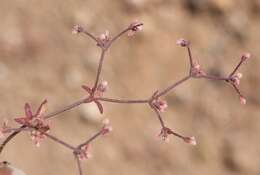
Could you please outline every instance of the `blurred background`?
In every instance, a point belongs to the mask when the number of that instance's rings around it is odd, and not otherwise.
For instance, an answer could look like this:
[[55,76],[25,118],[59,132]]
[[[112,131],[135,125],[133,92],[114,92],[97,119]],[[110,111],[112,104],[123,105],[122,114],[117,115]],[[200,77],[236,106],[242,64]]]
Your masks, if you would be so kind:
[[[85,174],[102,175],[117,174],[130,175],[162,175],[241,174],[260,175],[260,143],[259,139],[260,125],[260,97],[259,93],[260,77],[259,45],[260,41],[260,0],[254,0],[105,0],[101,1],[93,0],[16,0],[8,1],[0,0],[0,7],[0,121],[8,117],[11,125],[16,126],[12,118],[23,115],[24,102],[30,102],[35,110],[44,98],[48,99],[47,113],[82,98],[85,94],[79,87],[83,84],[91,85],[94,80],[100,52],[93,41],[82,35],[72,35],[71,30],[74,24],[80,24],[97,36],[107,30],[113,35],[129,25],[136,18],[144,23],[143,31],[132,38],[124,36],[113,45],[106,56],[101,79],[109,81],[109,89],[105,96],[126,99],[147,98],[157,89],[162,89],[184,77],[187,73],[189,64],[186,50],[174,44],[178,38],[186,38],[192,42],[193,55],[207,72],[216,75],[228,75],[240,59],[241,53],[252,52],[252,57],[239,71],[244,74],[240,88],[247,99],[247,105],[241,106],[237,95],[231,87],[223,82],[215,82],[204,80],[191,80],[179,86],[176,90],[165,97],[169,106],[163,117],[169,127],[182,134],[197,137],[198,146],[193,147],[172,136],[170,143],[164,144],[156,137],[161,127],[155,115],[147,106],[139,105],[104,104],[105,112],[104,116],[110,119],[114,131],[106,137],[96,140],[91,149],[93,157],[83,163]],[[0,160],[6,160],[25,171],[28,175],[61,174],[68,175],[77,173],[76,165],[70,151],[49,140],[44,140],[39,149],[31,143],[28,133],[23,133],[10,143],[1,155]],[[59,116],[52,121],[51,134],[75,145],[90,137],[100,128],[102,118],[95,106],[87,104]]]

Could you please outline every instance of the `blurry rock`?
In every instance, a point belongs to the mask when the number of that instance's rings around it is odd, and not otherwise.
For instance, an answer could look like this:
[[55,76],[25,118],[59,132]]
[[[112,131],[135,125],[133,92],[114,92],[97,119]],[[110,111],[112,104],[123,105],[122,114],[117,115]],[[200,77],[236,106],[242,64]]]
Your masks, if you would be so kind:
[[83,80],[82,74],[81,73],[78,69],[74,68],[74,69],[67,70],[64,75],[66,85],[68,86],[66,87],[73,88],[79,87],[79,86]]
[[102,119],[102,116],[99,111],[97,107],[94,103],[87,103],[89,104],[82,105],[80,108],[80,114],[81,118],[87,121],[95,123],[99,123]]

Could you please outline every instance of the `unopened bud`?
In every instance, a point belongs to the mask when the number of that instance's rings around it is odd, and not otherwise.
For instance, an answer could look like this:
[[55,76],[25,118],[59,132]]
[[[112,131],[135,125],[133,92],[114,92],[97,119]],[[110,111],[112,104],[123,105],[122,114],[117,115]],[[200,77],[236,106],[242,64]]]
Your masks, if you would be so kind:
[[247,104],[246,103],[246,99],[245,98],[241,96],[240,99],[240,103],[243,105]]
[[244,53],[241,58],[243,60],[249,59],[251,56],[251,54],[249,53]]
[[75,25],[72,30],[72,34],[77,34],[81,32],[83,32],[84,29],[82,29],[84,28],[79,25]]
[[181,46],[182,47],[186,47],[191,43],[189,41],[181,38],[180,40],[179,38],[176,42],[176,44]]
[[236,75],[240,80],[243,76],[243,74],[241,73],[237,73]]
[[195,146],[197,143],[195,137],[191,136],[193,137],[184,137],[183,140],[187,143]]

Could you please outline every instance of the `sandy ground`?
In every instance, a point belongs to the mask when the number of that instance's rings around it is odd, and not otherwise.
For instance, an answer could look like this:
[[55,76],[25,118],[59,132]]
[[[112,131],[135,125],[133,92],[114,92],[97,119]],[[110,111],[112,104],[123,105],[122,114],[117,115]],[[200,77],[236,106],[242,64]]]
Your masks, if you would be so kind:
[[[215,82],[203,80],[192,80],[183,84],[164,98],[168,101],[169,109],[162,115],[168,126],[183,134],[196,136],[198,145],[193,147],[174,137],[166,144],[159,141],[156,136],[161,127],[155,116],[148,107],[141,105],[126,105],[104,104],[105,112],[104,116],[98,114],[96,107],[92,105],[84,105],[74,110],[65,113],[54,119],[51,124],[51,133],[75,145],[80,143],[98,130],[102,117],[110,118],[114,130],[110,135],[93,143],[91,151],[93,157],[83,163],[85,174],[100,175],[149,175],[204,175],[208,174],[215,175],[223,174],[260,175],[260,143],[259,139],[260,125],[260,97],[259,93],[260,77],[259,45],[260,41],[260,0],[254,0],[130,0],[66,0],[26,0],[16,0],[8,1],[0,0],[0,7],[0,117],[1,121],[5,118],[11,119],[23,114],[23,106],[25,102],[30,102],[34,108],[46,97],[48,101],[47,113],[81,98],[85,95],[79,86],[93,83],[100,52],[92,41],[84,36],[71,34],[71,29],[74,24],[81,24],[94,34],[98,35],[108,29],[112,36],[125,27],[134,19],[138,19],[144,23],[144,30],[133,38],[123,37],[113,45],[106,56],[101,78],[109,82],[109,90],[105,96],[128,99],[149,97],[156,89],[162,89],[185,76],[188,70],[188,60],[186,51],[175,44],[176,39],[184,37],[191,41],[193,53],[206,71],[216,75],[227,75],[238,62],[242,53],[251,52],[253,58],[239,69],[244,74],[240,87],[249,102],[243,107],[232,88],[223,82]],[[0,160],[7,160],[30,175],[77,174],[76,165],[70,151],[45,139],[40,148],[36,148],[30,141],[28,133],[23,133],[8,145],[1,156]]]

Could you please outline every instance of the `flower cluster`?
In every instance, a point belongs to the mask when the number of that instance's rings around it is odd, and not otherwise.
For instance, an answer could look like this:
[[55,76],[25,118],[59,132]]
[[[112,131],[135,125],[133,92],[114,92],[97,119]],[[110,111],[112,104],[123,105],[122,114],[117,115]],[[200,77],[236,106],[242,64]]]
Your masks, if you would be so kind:
[[137,32],[142,30],[142,23],[141,23],[137,20],[135,20],[130,24],[129,29],[131,30],[129,30],[127,35],[130,37],[134,36]]
[[103,32],[97,39],[97,46],[98,46],[104,49],[107,48],[108,45],[111,39],[110,40],[109,32],[107,29],[104,34]]
[[190,45],[190,42],[189,41],[182,38],[181,38],[177,40],[176,43],[176,44],[181,46],[182,47],[186,47]]
[[79,160],[83,161],[84,160],[88,159],[93,156],[89,153],[90,145],[88,144],[86,144],[81,147],[80,148],[78,152],[74,154],[76,154],[78,156]]
[[194,77],[198,78],[202,76],[205,76],[206,74],[198,63],[199,62],[195,61],[194,62],[191,68],[190,74]]
[[101,114],[103,114],[103,107],[101,103],[98,99],[98,98],[102,97],[105,92],[107,91],[108,87],[108,83],[107,81],[103,81],[97,85],[97,88],[90,88],[90,87],[86,85],[82,85],[82,87],[87,93],[89,95],[87,99],[86,100],[87,103],[92,102],[94,102],[97,106]]
[[25,112],[25,116],[23,117],[19,117],[14,119],[16,122],[23,126],[25,126],[29,128],[31,133],[30,134],[33,141],[38,147],[39,145],[41,140],[45,138],[44,133],[46,133],[50,130],[49,123],[46,118],[42,115],[45,110],[44,106],[47,102],[47,100],[44,100],[40,105],[37,110],[35,114],[33,114],[31,107],[28,103],[26,103],[24,108]]
[[27,102],[24,107],[25,112],[25,116],[15,118],[14,120],[21,126],[17,128],[9,128],[6,121],[0,129],[0,138],[4,137],[4,134],[11,133],[3,142],[0,146],[0,153],[1,153],[6,144],[21,131],[29,131],[32,139],[36,146],[39,146],[41,141],[45,138],[48,138],[65,147],[73,151],[73,153],[77,161],[79,171],[79,175],[83,175],[80,160],[84,160],[91,157],[90,150],[90,143],[98,137],[106,135],[113,130],[108,119],[103,120],[103,125],[100,130],[87,140],[76,147],[57,138],[48,133],[50,128],[48,119],[69,110],[77,107],[82,104],[91,103],[95,103],[102,115],[103,113],[103,108],[102,103],[104,102],[130,104],[148,104],[157,117],[161,125],[161,129],[158,136],[164,141],[169,142],[169,135],[173,135],[181,139],[185,142],[192,145],[197,145],[195,137],[187,137],[177,133],[173,129],[167,128],[161,115],[166,109],[168,105],[166,101],[161,99],[166,95],[173,90],[179,85],[188,80],[194,78],[202,78],[212,80],[223,81],[232,85],[239,96],[241,104],[246,104],[246,100],[239,90],[240,81],[243,75],[237,71],[244,61],[251,57],[249,53],[243,54],[240,61],[233,71],[229,75],[225,77],[210,75],[203,70],[198,62],[193,58],[190,45],[192,44],[188,40],[182,39],[177,40],[176,44],[187,49],[189,58],[190,68],[186,76],[178,81],[173,83],[168,87],[159,91],[158,89],[151,97],[146,99],[128,100],[123,100],[103,97],[108,88],[108,81],[100,81],[102,67],[106,52],[114,42],[124,34],[131,36],[135,35],[137,32],[142,30],[143,24],[135,20],[126,28],[113,37],[110,36],[108,31],[97,37],[93,35],[79,25],[74,25],[72,32],[74,34],[82,33],[94,40],[97,46],[101,48],[101,55],[99,61],[95,82],[93,85],[89,86],[83,85],[82,88],[86,91],[87,95],[86,97],[51,113],[43,115],[45,105],[47,100],[43,101],[34,114],[30,106]]
[[152,102],[152,106],[157,110],[161,112],[164,112],[168,106],[167,102],[164,100],[158,99],[160,98],[155,98]]
[[79,25],[75,25],[72,30],[72,34],[78,34],[84,31],[83,27]]
[[234,74],[234,75],[230,77],[230,81],[232,81],[237,87],[240,83],[240,80],[242,77],[243,76],[242,73],[238,73]]

